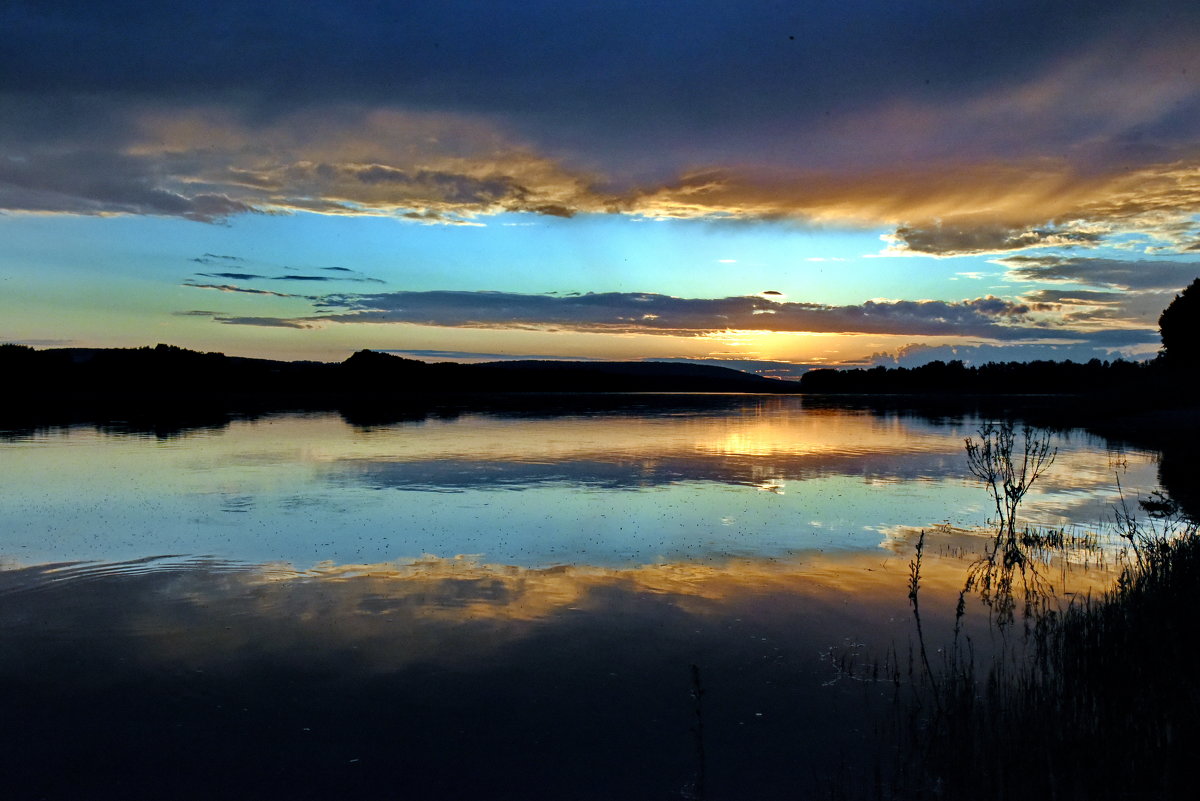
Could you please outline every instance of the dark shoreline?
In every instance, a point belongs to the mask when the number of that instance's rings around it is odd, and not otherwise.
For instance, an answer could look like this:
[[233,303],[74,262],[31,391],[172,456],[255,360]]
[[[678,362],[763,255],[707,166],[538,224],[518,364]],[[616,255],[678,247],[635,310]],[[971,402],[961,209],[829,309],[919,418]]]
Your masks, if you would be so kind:
[[351,391],[266,392],[262,391],[99,391],[82,387],[57,391],[29,391],[0,398],[0,425],[68,425],[130,420],[242,419],[280,413],[328,412],[359,413],[395,422],[467,413],[532,414],[547,416],[676,408],[715,409],[756,399],[790,398],[800,400],[805,408],[852,408],[880,415],[901,414],[935,419],[974,416],[993,419],[1019,419],[1038,426],[1057,429],[1083,428],[1104,436],[1154,448],[1182,433],[1200,435],[1200,404],[1188,398],[1165,403],[1160,399],[1128,394],[1099,397],[1093,394],[1066,394],[802,393],[642,390]]

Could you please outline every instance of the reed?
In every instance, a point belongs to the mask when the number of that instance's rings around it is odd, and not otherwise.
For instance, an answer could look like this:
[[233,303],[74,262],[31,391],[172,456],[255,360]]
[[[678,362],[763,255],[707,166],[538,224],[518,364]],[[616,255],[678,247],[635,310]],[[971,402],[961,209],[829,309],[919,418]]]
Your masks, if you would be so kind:
[[[881,748],[890,778],[863,795],[877,798],[998,800],[1005,799],[1164,799],[1196,797],[1191,760],[1200,742],[1200,685],[1195,678],[1193,652],[1200,630],[1194,607],[1200,595],[1200,537],[1195,524],[1162,495],[1142,504],[1149,518],[1132,515],[1123,501],[1117,513],[1117,533],[1128,544],[1115,586],[1097,597],[1078,596],[1063,605],[1040,576],[1039,563],[1047,550],[1097,547],[1094,538],[1057,531],[1017,530],[1015,523],[1020,497],[1004,496],[1006,485],[1023,494],[1020,466],[1014,482],[1003,479],[1013,456],[968,443],[968,456],[976,466],[984,452],[1002,477],[992,481],[981,475],[998,503],[998,532],[989,550],[971,566],[959,601],[951,643],[930,662],[920,621],[920,573],[923,538],[910,564],[909,597],[916,620],[922,676],[910,678],[908,699],[896,704],[891,728]],[[985,602],[998,644],[985,664],[978,664],[971,639],[959,635],[966,597],[973,592]],[[1048,444],[1026,434],[1024,442],[1033,444],[1035,468],[1049,462]]]

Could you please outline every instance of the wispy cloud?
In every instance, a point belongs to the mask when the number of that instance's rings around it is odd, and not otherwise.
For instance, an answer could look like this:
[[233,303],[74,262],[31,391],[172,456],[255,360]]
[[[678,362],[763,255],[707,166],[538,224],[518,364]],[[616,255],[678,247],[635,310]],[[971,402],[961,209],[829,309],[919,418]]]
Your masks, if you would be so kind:
[[201,256],[190,259],[190,261],[205,265],[213,265],[245,262],[245,259],[236,256],[216,254],[206,252]]
[[197,273],[198,276],[212,278],[222,278],[232,280],[246,280],[265,279],[268,277],[261,275],[248,273],[228,272],[221,272],[217,273]]
[[285,298],[303,298],[309,300],[318,300],[314,296],[309,296],[277,292],[273,291],[242,287],[226,284],[212,284],[185,282],[181,285],[192,288],[214,290],[223,292],[270,296]]
[[[304,268],[320,271],[328,274],[314,274],[306,272],[297,272],[293,269],[272,267],[265,264],[257,264],[258,268],[283,269],[283,274],[254,273],[238,271],[204,272],[195,273],[195,277],[223,279],[237,281],[284,281],[324,283],[328,282],[345,283],[370,283],[383,284],[387,282],[343,266]],[[190,261],[208,265],[213,264],[222,265],[226,262],[248,263],[246,259],[229,256],[217,256],[213,254],[206,255],[190,259]]]
[[212,319],[223,324],[256,326],[261,327],[297,329],[301,330],[315,328],[314,324],[304,320],[295,320],[283,318],[261,317],[236,317],[217,315]]
[[352,275],[340,274],[336,276],[313,275],[307,274],[290,273],[278,276],[270,276],[268,280],[289,281],[324,282],[343,282],[376,283],[382,284],[387,282],[380,279],[361,275]]
[[596,361],[592,358],[563,354],[519,354],[448,350],[376,348],[377,351],[405,356],[442,360],[483,361],[546,360]]

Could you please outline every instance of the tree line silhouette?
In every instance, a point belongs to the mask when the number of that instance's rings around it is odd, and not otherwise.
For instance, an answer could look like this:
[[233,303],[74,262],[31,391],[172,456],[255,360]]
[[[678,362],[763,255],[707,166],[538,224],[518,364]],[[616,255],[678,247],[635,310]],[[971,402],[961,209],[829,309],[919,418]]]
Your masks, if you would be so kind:
[[1160,316],[1159,323],[1162,346],[1156,359],[1142,362],[1121,359],[1107,360],[1093,359],[1085,363],[1069,361],[992,362],[972,367],[959,360],[935,361],[913,368],[883,366],[845,370],[821,369],[807,372],[800,379],[800,391],[808,393],[857,394],[917,394],[948,395],[1061,394],[1158,395],[1158,400],[1177,402],[1176,392],[1183,389],[1190,396],[1195,387],[1200,360],[1200,277],[1178,294]]
[[961,394],[1070,394],[1146,387],[1144,382],[1167,383],[1179,377],[1159,363],[1136,362],[1119,359],[1108,361],[1094,359],[1083,364],[1071,361],[991,362],[977,366],[968,366],[962,361],[935,361],[913,368],[880,366],[867,369],[836,370],[826,369],[809,371],[799,380],[800,391],[814,393]]
[[473,364],[426,362],[368,350],[359,351],[341,363],[302,361],[289,362],[198,352],[170,345],[124,349],[61,348],[38,350],[22,345],[0,345],[0,373],[8,378],[5,405],[19,404],[22,399],[76,401],[103,399],[142,400],[160,398],[174,403],[209,398],[270,398],[281,402],[452,393],[585,392],[783,392],[795,390],[795,385],[719,366],[682,363],[625,362],[516,361]]

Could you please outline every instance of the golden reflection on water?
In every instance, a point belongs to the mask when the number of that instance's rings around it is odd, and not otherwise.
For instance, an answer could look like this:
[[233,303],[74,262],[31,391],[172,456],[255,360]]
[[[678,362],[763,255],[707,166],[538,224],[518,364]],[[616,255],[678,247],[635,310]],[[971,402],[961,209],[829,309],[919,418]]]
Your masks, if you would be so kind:
[[[244,660],[249,653],[269,653],[318,663],[342,661],[352,651],[356,668],[390,670],[421,662],[468,665],[544,631],[574,626],[605,628],[621,618],[672,621],[672,625],[721,626],[732,620],[766,634],[826,647],[852,636],[883,651],[912,637],[906,585],[916,531],[893,531],[878,550],[828,554],[810,551],[787,558],[731,559],[718,564],[679,562],[616,568],[577,566],[534,568],[482,563],[467,557],[427,557],[407,563],[320,565],[307,571],[280,564],[239,570],[175,569],[103,569],[104,582],[95,580],[101,566],[11,569],[0,573],[3,629],[23,628],[12,614],[36,598],[40,625],[46,631],[137,633],[137,659],[205,666]],[[928,535],[922,575],[922,605],[930,620],[947,623],[971,560],[984,541],[980,534],[946,529]],[[1098,558],[1087,564],[1061,559],[1046,570],[1064,603],[1075,593],[1097,592],[1112,581],[1111,567]],[[982,608],[971,611],[977,625],[986,620]]]
[[[737,456],[809,455],[865,453],[908,453],[945,451],[949,443],[957,443],[957,431],[933,433],[922,432],[895,419],[883,419],[869,414],[822,410],[806,410],[801,414],[760,415],[735,427],[728,420],[714,421],[697,440],[696,449],[704,453]],[[775,411],[781,412],[787,407],[781,407]]]

